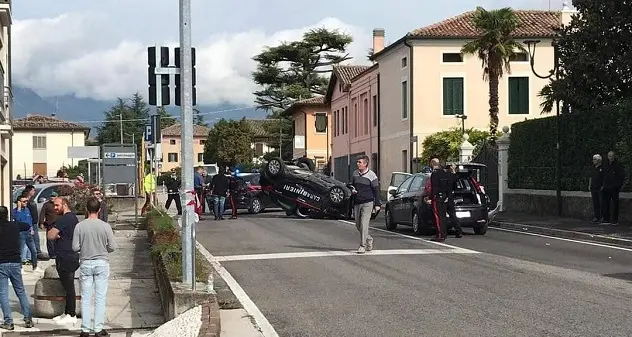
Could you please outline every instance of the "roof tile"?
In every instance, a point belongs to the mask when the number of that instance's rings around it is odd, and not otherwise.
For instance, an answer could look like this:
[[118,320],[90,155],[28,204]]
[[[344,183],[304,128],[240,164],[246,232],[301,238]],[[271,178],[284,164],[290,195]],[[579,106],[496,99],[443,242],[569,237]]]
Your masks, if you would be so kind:
[[[556,35],[556,29],[561,26],[561,12],[557,11],[517,10],[515,12],[518,18],[519,25],[513,35],[519,37],[552,37]],[[416,29],[409,33],[410,37],[459,38],[474,38],[480,36],[480,32],[473,26],[472,21],[475,11],[470,11],[459,15],[422,28]]]
[[25,117],[13,120],[13,126],[14,130],[27,130],[31,129],[50,130],[75,130],[88,131],[91,129],[88,127],[80,124],[62,120],[57,118],[53,116],[35,115],[29,115]]
[[[175,124],[165,128],[161,130],[161,135],[166,136],[177,136],[177,137],[181,136],[181,124]],[[211,129],[207,127],[195,124],[193,125],[194,131],[194,137],[207,137]]]
[[346,85],[350,85],[353,78],[370,68],[372,66],[354,65],[339,65],[334,67],[335,72],[341,82]]

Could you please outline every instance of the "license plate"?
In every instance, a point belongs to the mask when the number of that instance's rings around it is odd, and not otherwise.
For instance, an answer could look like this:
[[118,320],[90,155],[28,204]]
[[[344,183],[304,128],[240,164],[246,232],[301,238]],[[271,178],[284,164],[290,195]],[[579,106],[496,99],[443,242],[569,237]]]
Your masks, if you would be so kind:
[[471,216],[471,213],[468,211],[464,211],[460,212],[456,212],[456,217],[459,218],[467,218]]

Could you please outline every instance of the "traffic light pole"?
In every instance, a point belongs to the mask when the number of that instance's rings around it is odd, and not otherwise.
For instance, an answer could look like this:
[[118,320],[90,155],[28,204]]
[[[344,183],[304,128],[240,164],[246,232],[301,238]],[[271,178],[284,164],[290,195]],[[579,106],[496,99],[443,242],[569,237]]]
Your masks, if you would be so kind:
[[184,193],[182,200],[183,204],[182,229],[182,257],[183,273],[182,278],[184,283],[191,283],[193,289],[195,289],[194,267],[195,263],[195,204],[191,202],[194,198],[193,137],[193,73],[191,39],[191,0],[179,0],[180,61],[181,97],[181,125],[182,181]]

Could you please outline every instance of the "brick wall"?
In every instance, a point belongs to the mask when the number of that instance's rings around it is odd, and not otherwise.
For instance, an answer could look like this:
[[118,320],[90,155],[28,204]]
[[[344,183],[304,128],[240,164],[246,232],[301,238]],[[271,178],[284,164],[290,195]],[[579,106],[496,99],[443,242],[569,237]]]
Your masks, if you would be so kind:
[[199,333],[198,337],[220,337],[221,327],[219,306],[217,301],[207,301],[202,304],[202,311],[201,316],[202,324]]

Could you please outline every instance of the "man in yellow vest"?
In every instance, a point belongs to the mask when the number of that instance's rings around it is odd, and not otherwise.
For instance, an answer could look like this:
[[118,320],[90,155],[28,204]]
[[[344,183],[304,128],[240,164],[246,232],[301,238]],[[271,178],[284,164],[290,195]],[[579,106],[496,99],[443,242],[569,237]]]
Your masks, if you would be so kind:
[[152,204],[151,199],[152,194],[155,198],[156,186],[156,179],[154,175],[150,171],[143,179],[143,187],[145,194],[145,203],[142,208],[141,215],[145,214],[149,209]]

